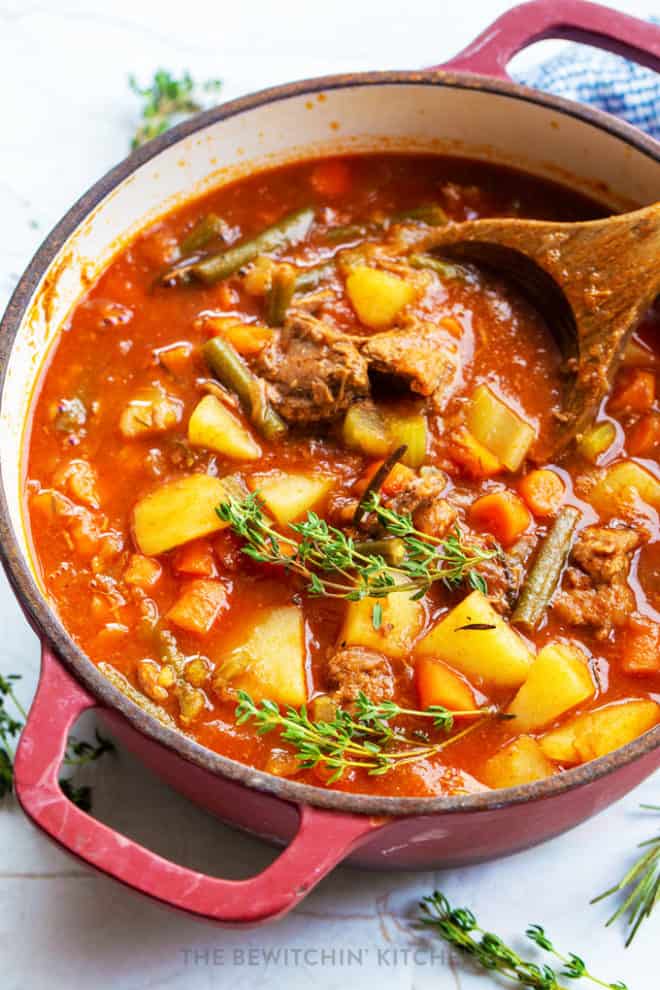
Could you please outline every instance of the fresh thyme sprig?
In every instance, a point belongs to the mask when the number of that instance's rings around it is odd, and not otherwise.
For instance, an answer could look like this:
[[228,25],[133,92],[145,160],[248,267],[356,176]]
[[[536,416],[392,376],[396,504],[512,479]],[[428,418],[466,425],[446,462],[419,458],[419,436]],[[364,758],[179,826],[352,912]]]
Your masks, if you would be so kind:
[[524,959],[498,936],[481,928],[473,912],[466,908],[453,908],[446,897],[438,891],[420,901],[421,915],[419,920],[452,946],[472,959],[486,970],[497,973],[519,986],[535,990],[567,990],[564,980],[585,979],[608,990],[628,990],[623,982],[606,982],[593,975],[582,958],[573,953],[566,955],[558,951],[542,927],[538,925],[531,925],[524,934],[537,946],[551,955],[562,964],[559,971],[546,963],[540,965]]
[[339,708],[331,721],[311,721],[305,705],[298,709],[286,705],[282,711],[276,702],[263,699],[258,706],[247,692],[239,690],[235,718],[238,725],[254,720],[259,736],[279,729],[282,740],[292,744],[301,769],[311,769],[320,764],[333,771],[327,783],[335,782],[349,768],[365,768],[369,775],[383,775],[397,766],[433,755],[474,729],[481,721],[476,721],[455,735],[436,742],[420,743],[388,722],[402,714],[433,719],[433,726],[447,732],[451,731],[456,716],[482,718],[499,716],[499,711],[492,707],[456,712],[437,706],[421,711],[401,708],[393,702],[373,703],[361,692],[357,699],[354,713]]
[[[607,927],[626,915],[629,933],[625,943],[626,947],[630,945],[643,921],[648,918],[660,900],[660,834],[638,845],[644,851],[619,883],[610,888],[592,900],[592,904],[616,894],[625,895],[622,903],[606,922]],[[646,810],[660,812],[660,806],[650,805],[641,805]]]
[[203,101],[200,97],[201,93],[217,92],[221,86],[221,80],[209,80],[200,86],[196,85],[190,74],[186,71],[179,80],[166,70],[160,69],[155,72],[151,85],[141,87],[133,75],[129,76],[129,86],[134,93],[143,99],[142,120],[132,140],[131,147],[135,149],[170,128],[177,120],[201,111],[203,107]]
[[[0,674],[0,799],[12,791],[13,785],[14,741],[21,731],[27,714],[14,692],[14,684],[20,679],[20,675],[10,674],[4,677]],[[11,702],[17,714],[13,715],[6,705]]]
[[[453,589],[466,580],[472,588],[486,589],[484,578],[476,569],[480,563],[493,557],[497,551],[468,544],[458,527],[450,537],[439,539],[416,530],[410,515],[402,515],[381,505],[378,493],[373,493],[367,510],[374,513],[387,534],[399,539],[404,547],[401,559],[395,564],[380,554],[365,552],[349,535],[330,525],[313,512],[308,512],[304,521],[288,525],[295,538],[276,531],[263,511],[261,499],[257,490],[242,499],[231,497],[216,508],[217,513],[245,542],[243,552],[256,561],[282,566],[305,580],[309,594],[358,601],[367,597],[383,598],[393,590],[411,592],[413,598],[420,598],[435,581]],[[377,608],[374,613],[374,623],[377,629],[381,613]]]
[[[13,791],[14,773],[15,741],[23,728],[27,715],[14,690],[14,685],[21,679],[21,675],[10,674],[5,677],[0,674],[0,800]],[[114,745],[96,731],[96,744],[72,738],[68,741],[63,764],[69,767],[80,767],[98,759],[105,754],[116,751]],[[87,811],[91,809],[91,789],[88,785],[77,786],[68,778],[62,778],[59,783],[64,793],[83,810]],[[12,706],[14,715],[8,706]]]

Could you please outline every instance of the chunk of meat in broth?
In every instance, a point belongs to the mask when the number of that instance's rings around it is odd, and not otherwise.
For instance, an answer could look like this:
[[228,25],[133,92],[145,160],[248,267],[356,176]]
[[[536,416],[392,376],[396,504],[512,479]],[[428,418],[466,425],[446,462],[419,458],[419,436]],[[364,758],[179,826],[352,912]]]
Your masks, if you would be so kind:
[[373,335],[365,341],[360,351],[368,361],[370,370],[402,379],[413,391],[430,399],[435,410],[442,411],[454,390],[459,366],[458,348],[455,343],[447,341],[447,333],[432,323],[411,319],[404,327]]
[[334,418],[369,391],[367,364],[350,337],[332,329],[329,325],[305,313],[295,313],[286,322],[282,330],[275,339],[256,359],[255,368],[269,384],[270,399],[287,422],[303,424],[317,422]]
[[343,648],[334,653],[326,662],[325,674],[332,700],[342,707],[354,702],[360,693],[365,694],[371,701],[379,702],[392,697],[394,690],[394,676],[390,662],[382,655],[372,650],[356,646]]
[[611,527],[589,526],[581,532],[571,553],[571,561],[579,567],[568,567],[562,589],[554,602],[554,613],[562,621],[574,626],[583,626],[592,628],[597,639],[607,639],[614,628],[624,627],[635,608],[635,596],[627,581],[631,560],[631,555],[641,542],[640,534],[632,529],[616,529]]

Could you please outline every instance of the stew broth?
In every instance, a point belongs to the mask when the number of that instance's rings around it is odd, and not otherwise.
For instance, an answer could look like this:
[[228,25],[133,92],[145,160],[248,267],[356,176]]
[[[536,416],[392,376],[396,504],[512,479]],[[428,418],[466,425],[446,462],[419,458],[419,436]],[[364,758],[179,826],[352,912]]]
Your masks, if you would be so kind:
[[[257,767],[326,787],[369,793],[416,796],[458,793],[537,780],[620,746],[658,722],[660,692],[658,527],[660,419],[655,396],[658,320],[653,312],[639,329],[595,428],[551,465],[534,463],[534,443],[552,428],[561,396],[561,358],[543,316],[515,288],[486,271],[441,261],[427,248],[435,224],[490,215],[573,220],[602,216],[602,208],[564,188],[490,165],[455,159],[384,154],[303,162],[254,175],[183,206],[137,237],[110,264],[64,325],[35,396],[27,465],[26,500],[35,555],[49,598],[75,641],[106,673],[116,672],[167,718],[211,749]],[[192,521],[194,540],[168,534],[202,511],[199,491],[169,502],[181,478],[231,479],[226,490],[238,501],[260,492],[262,510],[277,532],[299,539],[288,526],[312,512],[357,541],[397,537],[372,510],[355,526],[355,510],[370,478],[403,437],[408,446],[380,489],[380,504],[406,519],[436,548],[454,535],[480,562],[455,582],[434,581],[410,607],[391,611],[386,597],[358,603],[309,591],[309,584],[292,569],[248,558],[236,528]],[[306,770],[277,731],[258,736],[254,718],[237,725],[235,711],[241,687],[255,699],[310,706],[311,718],[327,722],[339,709],[354,713],[358,690],[377,704],[389,699],[413,713],[394,718],[409,753],[461,732],[461,739],[376,773],[350,764],[337,780],[327,759]],[[570,505],[578,509],[575,530],[558,566],[559,581],[534,628],[516,618],[520,597],[549,531]],[[219,340],[255,374],[279,428],[264,437],[258,415],[213,373],[208,340]],[[202,274],[207,258],[225,255],[295,211],[314,211],[305,231],[262,250],[212,285]],[[477,714],[457,716],[450,727],[434,728],[425,713],[430,705]],[[471,604],[462,627],[451,618],[469,594]],[[316,270],[309,285],[291,292],[301,270]],[[413,601],[409,590],[388,597]]]

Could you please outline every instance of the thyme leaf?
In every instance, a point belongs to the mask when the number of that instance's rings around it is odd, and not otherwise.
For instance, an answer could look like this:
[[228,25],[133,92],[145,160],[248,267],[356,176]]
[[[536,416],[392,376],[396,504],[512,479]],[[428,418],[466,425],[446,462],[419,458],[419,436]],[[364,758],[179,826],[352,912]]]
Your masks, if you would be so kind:
[[190,74],[186,71],[179,80],[165,69],[157,69],[149,85],[141,87],[133,75],[129,76],[129,85],[132,92],[142,99],[143,103],[140,123],[131,142],[131,148],[136,149],[167,130],[179,120],[201,111],[204,107],[203,94],[217,93],[222,85],[221,80],[208,80],[199,87],[194,81]]
[[[330,525],[313,512],[308,512],[304,521],[287,526],[291,535],[276,531],[263,510],[261,497],[257,490],[243,498],[231,497],[217,507],[216,512],[244,540],[243,553],[255,561],[281,566],[302,578],[310,595],[340,598],[350,601],[359,601],[365,598],[383,598],[393,591],[409,591],[415,599],[421,598],[433,583],[440,582],[452,590],[467,580],[473,586],[479,564],[495,556],[497,551],[468,543],[460,528],[442,540],[416,530],[410,515],[403,515],[383,506],[377,493],[371,495],[367,510],[374,513],[386,533],[400,540],[402,552],[396,564],[379,553],[370,552],[341,530]],[[379,628],[383,612],[374,611],[373,618],[375,628]]]
[[[331,772],[328,783],[336,782],[348,769],[363,768],[370,775],[381,775],[400,765],[432,756],[471,731],[486,718],[500,716],[499,710],[491,706],[467,711],[453,712],[440,706],[433,706],[424,710],[405,709],[391,700],[376,704],[360,693],[355,703],[353,712],[338,708],[332,721],[310,719],[306,706],[297,709],[291,706],[281,707],[272,700],[262,700],[258,705],[246,691],[238,690],[239,702],[235,710],[235,720],[238,725],[251,721],[255,724],[257,733],[263,735],[278,729],[282,740],[293,745],[301,769],[311,769],[320,764]],[[402,715],[432,719],[433,727],[447,734],[453,729],[455,716],[472,717],[478,720],[454,735],[420,745],[419,741],[389,723]]]
[[480,926],[473,912],[466,908],[453,908],[445,895],[437,891],[420,902],[421,915],[419,920],[449,944],[489,972],[498,974],[517,986],[535,990],[567,990],[564,980],[587,979],[597,986],[614,990],[628,990],[623,982],[606,982],[592,974],[583,959],[574,953],[563,954],[555,946],[543,928],[536,924],[529,926],[525,934],[536,946],[549,954],[560,963],[560,968],[544,963],[539,964],[523,958],[497,935],[487,931]]
[[[4,676],[0,675],[0,800],[13,791],[14,773],[15,742],[24,726],[27,715],[14,690],[14,685],[22,678],[17,673]],[[72,737],[68,741],[63,764],[69,767],[78,767],[97,760],[107,753],[116,751],[113,744],[96,730],[94,743]],[[90,811],[92,802],[92,792],[89,786],[77,786],[68,778],[62,778],[59,783],[64,793],[83,810]]]

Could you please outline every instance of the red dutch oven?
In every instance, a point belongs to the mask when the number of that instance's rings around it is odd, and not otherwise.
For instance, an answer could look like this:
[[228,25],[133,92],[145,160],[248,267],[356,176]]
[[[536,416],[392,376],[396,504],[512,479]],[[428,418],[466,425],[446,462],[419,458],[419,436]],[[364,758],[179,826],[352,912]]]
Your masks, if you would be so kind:
[[[88,192],[46,239],[17,287],[1,325],[0,358],[3,376],[0,412],[0,543],[8,577],[43,646],[41,678],[16,757],[16,794],[27,816],[60,846],[90,866],[163,903],[221,923],[257,923],[290,911],[339,861],[380,869],[431,869],[493,858],[536,844],[579,823],[624,795],[659,766],[660,726],[612,754],[540,782],[511,789],[446,798],[386,798],[344,794],[277,778],[212,752],[155,719],[101,674],[70,638],[47,599],[31,556],[22,514],[21,465],[30,396],[58,326],[92,274],[134,230],[193,191],[268,164],[331,150],[424,149],[508,162],[597,194],[614,208],[660,200],[660,144],[604,113],[522,87],[510,80],[505,69],[512,56],[531,43],[546,38],[573,39],[621,54],[656,70],[660,70],[660,29],[581,0],[538,0],[510,10],[453,60],[432,70],[333,76],[276,88],[221,106],[168,132],[121,163]],[[172,863],[98,822],[69,802],[58,787],[58,772],[69,729],[83,711],[96,707],[119,741],[173,787],[226,822],[286,847],[261,874],[240,882],[212,878]]]

